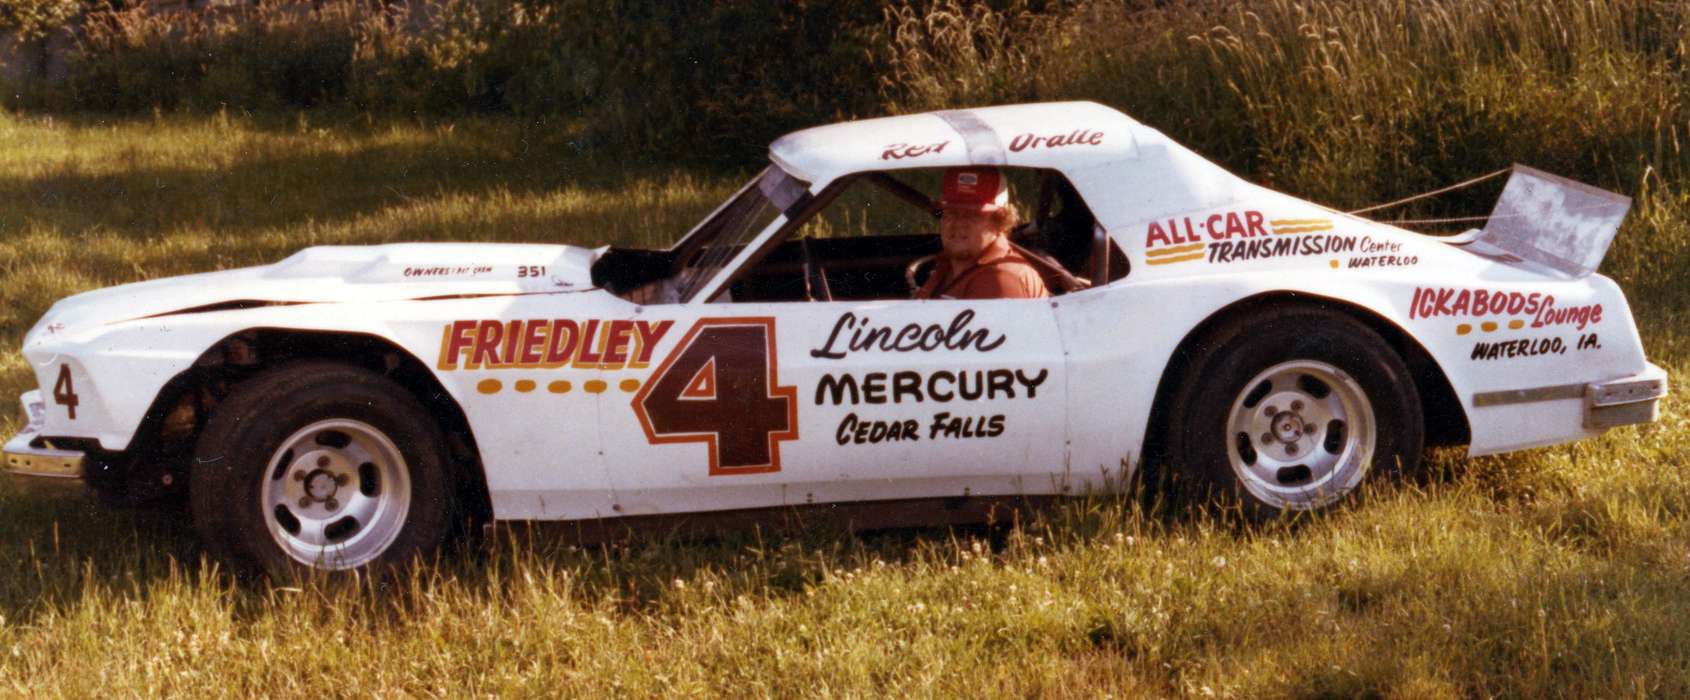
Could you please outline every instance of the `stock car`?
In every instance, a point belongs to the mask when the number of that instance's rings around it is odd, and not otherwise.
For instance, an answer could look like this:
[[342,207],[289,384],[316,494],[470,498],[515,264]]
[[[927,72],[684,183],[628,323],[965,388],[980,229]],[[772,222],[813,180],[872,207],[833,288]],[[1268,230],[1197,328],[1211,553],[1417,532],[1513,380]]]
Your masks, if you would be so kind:
[[[919,520],[971,500],[1120,490],[1144,463],[1168,465],[1259,516],[1316,509],[1342,501],[1367,475],[1414,468],[1426,444],[1464,445],[1476,456],[1588,438],[1615,426],[1653,421],[1668,378],[1645,358],[1626,299],[1614,281],[1594,272],[1630,200],[1517,165],[1485,229],[1436,238],[1331,209],[1248,183],[1112,108],[1083,101],[944,111],[817,126],[774,141],[766,167],[668,249],[487,243],[311,247],[271,265],[140,282],[80,294],[57,302],[23,339],[39,388],[22,396],[26,425],[3,449],[12,475],[80,480],[106,502],[184,496],[203,546],[232,565],[273,571],[358,568],[428,550],[465,518],[598,522],[713,512],[764,513],[800,506],[902,505]],[[1026,222],[1014,235],[1054,294],[1043,299],[911,300],[938,247],[934,181],[947,167],[999,165],[1015,184]]]

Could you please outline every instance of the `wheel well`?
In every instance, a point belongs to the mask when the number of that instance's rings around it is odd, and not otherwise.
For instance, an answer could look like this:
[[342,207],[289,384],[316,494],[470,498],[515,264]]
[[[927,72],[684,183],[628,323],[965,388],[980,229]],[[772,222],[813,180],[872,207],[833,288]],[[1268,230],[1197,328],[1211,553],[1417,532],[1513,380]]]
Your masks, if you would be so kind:
[[1465,412],[1444,371],[1421,345],[1398,326],[1368,309],[1337,299],[1287,291],[1255,295],[1230,304],[1211,315],[1186,335],[1176,348],[1159,381],[1146,437],[1145,455],[1147,465],[1160,461],[1160,435],[1164,432],[1168,399],[1178,378],[1184,374],[1196,354],[1197,345],[1216,327],[1240,316],[1257,313],[1268,307],[1287,305],[1305,305],[1345,313],[1377,332],[1402,359],[1413,377],[1422,406],[1426,447],[1460,445],[1470,443],[1470,429]]
[[431,370],[415,356],[382,337],[364,334],[256,328],[229,335],[202,354],[192,367],[167,383],[147,412],[129,454],[147,454],[161,444],[184,443],[190,449],[215,405],[235,387],[266,369],[299,359],[324,359],[358,366],[386,376],[408,390],[437,420],[451,452],[449,462],[457,471],[452,480],[460,489],[460,502],[475,522],[488,522],[493,514],[478,446],[463,410],[439,382]]

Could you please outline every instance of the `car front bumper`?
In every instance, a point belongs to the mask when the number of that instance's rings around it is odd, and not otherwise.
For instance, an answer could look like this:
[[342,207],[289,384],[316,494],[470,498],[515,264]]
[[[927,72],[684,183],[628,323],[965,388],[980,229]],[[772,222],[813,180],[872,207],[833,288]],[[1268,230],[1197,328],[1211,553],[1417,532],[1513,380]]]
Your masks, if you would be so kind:
[[26,431],[21,432],[6,443],[4,449],[4,470],[9,474],[20,476],[73,480],[81,479],[85,455],[78,451],[51,448],[36,434]]
[[82,451],[58,449],[40,435],[44,405],[39,391],[30,391],[20,397],[24,415],[28,421],[24,429],[5,443],[3,450],[3,468],[6,473],[21,476],[46,478],[60,480],[78,480],[82,478],[85,455]]

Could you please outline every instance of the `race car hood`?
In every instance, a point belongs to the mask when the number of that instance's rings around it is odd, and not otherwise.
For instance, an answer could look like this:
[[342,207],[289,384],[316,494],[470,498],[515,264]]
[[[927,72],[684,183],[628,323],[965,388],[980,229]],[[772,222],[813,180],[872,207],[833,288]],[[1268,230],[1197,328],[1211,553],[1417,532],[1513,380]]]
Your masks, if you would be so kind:
[[167,278],[110,287],[82,293],[57,302],[31,333],[49,325],[56,331],[165,315],[236,309],[268,305],[389,301],[586,290],[591,287],[590,265],[604,250],[558,245],[462,243],[416,243],[375,246],[323,246],[307,248],[279,262],[268,265]]

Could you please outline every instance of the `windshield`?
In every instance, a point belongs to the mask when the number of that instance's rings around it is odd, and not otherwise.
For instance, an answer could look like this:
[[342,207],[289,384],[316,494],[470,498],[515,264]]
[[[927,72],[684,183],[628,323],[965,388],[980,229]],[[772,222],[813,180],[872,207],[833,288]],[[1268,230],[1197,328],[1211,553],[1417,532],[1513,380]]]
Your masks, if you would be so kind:
[[686,260],[676,277],[676,289],[681,300],[690,300],[707,286],[717,273],[784,212],[800,200],[809,186],[777,167],[770,166],[689,235],[679,246]]

